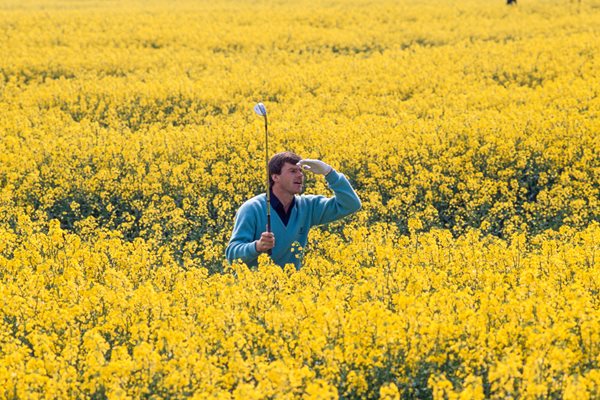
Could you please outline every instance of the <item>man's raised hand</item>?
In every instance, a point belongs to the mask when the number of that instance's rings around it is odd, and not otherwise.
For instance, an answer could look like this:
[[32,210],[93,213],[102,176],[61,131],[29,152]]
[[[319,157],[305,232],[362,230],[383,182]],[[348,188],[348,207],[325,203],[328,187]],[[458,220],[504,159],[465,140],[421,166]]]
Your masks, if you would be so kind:
[[331,172],[333,168],[329,165],[319,160],[311,159],[303,159],[296,164],[304,170],[307,170],[320,175],[326,175]]

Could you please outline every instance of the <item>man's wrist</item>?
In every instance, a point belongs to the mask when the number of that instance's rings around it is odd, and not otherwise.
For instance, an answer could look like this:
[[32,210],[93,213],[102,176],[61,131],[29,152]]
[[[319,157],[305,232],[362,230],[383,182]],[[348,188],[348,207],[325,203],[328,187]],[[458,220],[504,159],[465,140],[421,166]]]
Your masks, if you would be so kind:
[[334,175],[335,177],[334,170],[332,167],[324,176],[329,179],[333,177]]

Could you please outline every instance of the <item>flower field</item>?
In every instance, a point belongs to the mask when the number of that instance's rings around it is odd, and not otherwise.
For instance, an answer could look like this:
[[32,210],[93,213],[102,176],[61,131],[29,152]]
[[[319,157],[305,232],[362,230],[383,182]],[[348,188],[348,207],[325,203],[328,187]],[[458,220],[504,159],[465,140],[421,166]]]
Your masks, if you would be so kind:
[[[0,0],[0,399],[124,398],[197,398],[242,399],[287,398],[584,399],[600,396],[600,0],[523,0],[516,6],[489,0],[448,0],[191,1]],[[263,255],[257,269],[226,262],[224,254],[238,207],[247,199],[264,191],[264,127],[251,108],[261,100],[269,110],[270,152],[292,150],[305,158],[320,158],[348,177],[362,201],[362,209],[348,218],[311,231],[302,269],[276,267]],[[306,175],[306,193],[330,194],[323,177]]]

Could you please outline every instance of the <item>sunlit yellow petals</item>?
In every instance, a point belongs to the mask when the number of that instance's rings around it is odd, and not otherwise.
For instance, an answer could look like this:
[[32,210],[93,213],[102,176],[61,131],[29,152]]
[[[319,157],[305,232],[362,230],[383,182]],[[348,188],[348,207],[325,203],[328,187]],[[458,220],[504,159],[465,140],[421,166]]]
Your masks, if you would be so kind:
[[[79,2],[5,0],[0,11],[0,398],[44,399],[95,398],[253,399],[400,398],[472,399],[537,398],[594,399],[600,397],[600,183],[600,55],[600,4],[598,0],[526,2],[510,7],[505,2],[424,0],[254,2],[228,1]],[[348,177],[361,199],[362,209],[340,221],[311,229],[307,245],[293,245],[303,256],[303,268],[278,267],[263,253],[256,268],[227,263],[223,255],[240,204],[265,190],[264,121],[252,113],[252,105],[262,100],[269,111],[269,153],[291,150],[306,158],[320,158]],[[330,196],[326,180],[307,172],[304,193]]]

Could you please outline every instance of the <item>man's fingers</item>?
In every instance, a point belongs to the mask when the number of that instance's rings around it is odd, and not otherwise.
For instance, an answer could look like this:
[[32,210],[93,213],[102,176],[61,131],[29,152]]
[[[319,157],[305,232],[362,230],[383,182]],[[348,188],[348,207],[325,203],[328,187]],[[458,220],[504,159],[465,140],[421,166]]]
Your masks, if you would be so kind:
[[275,240],[274,234],[271,232],[265,232],[261,234],[261,241],[266,244],[274,244]]
[[305,170],[311,170],[311,164],[310,166],[311,160],[306,159],[308,160],[303,160],[299,161],[296,165],[300,167]]
[[307,170],[316,174],[320,174],[325,175],[331,171],[332,167],[320,160],[314,159],[303,159],[296,164],[302,168],[302,169]]
[[271,232],[263,232],[262,234],[261,232],[261,237],[257,242],[256,247],[259,252],[263,252],[271,249],[274,248],[275,244],[275,238],[273,233]]
[[275,245],[275,239],[273,233],[269,232],[265,232],[261,234],[261,238],[258,242],[257,249],[262,252],[272,249]]

